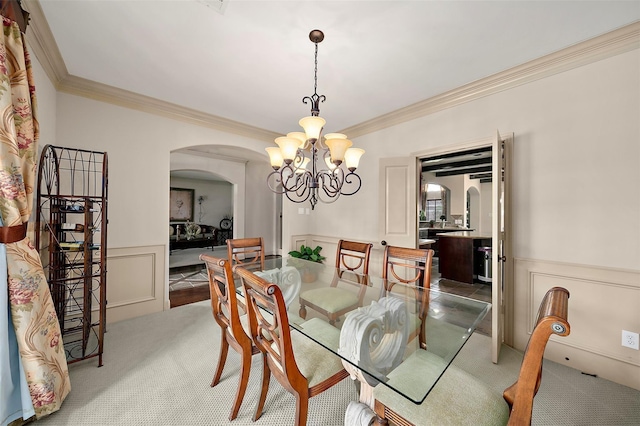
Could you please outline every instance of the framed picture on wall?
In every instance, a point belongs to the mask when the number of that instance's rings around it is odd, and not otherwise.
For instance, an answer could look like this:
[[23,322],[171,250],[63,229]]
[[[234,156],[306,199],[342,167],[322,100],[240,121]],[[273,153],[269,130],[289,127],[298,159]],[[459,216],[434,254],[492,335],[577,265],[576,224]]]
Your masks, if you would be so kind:
[[194,189],[174,188],[170,188],[170,221],[194,221]]

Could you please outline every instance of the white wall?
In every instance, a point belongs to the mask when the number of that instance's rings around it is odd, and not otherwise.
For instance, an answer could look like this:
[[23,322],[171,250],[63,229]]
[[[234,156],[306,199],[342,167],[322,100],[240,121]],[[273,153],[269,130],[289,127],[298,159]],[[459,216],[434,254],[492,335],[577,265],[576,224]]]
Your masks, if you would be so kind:
[[[170,177],[170,186],[178,188],[194,189],[194,221],[199,224],[209,225],[218,227],[221,220],[226,216],[233,217],[233,187],[231,183],[224,181],[193,179]],[[198,200],[200,196],[205,197],[200,205]]]
[[480,215],[479,232],[489,235],[492,230],[492,183],[483,183],[479,185],[480,199]]
[[[640,190],[640,131],[639,54],[636,50],[569,71],[354,139],[354,144],[366,150],[358,170],[363,178],[363,186],[358,194],[339,200],[335,205],[321,205],[314,210],[310,233],[377,239],[377,182],[378,160],[383,157],[396,157],[443,146],[451,146],[490,137],[498,130],[515,134],[512,174],[514,179],[512,189],[515,256],[621,268],[638,269],[640,256]],[[610,217],[622,226],[601,226]],[[603,193],[611,194],[606,208],[601,197]]]
[[56,99],[57,95],[56,90],[48,78],[44,70],[34,55],[31,55],[33,76],[35,84],[37,105],[37,118],[39,125],[39,149],[40,153],[46,144],[56,145],[56,129],[57,125],[56,121],[57,117],[56,112]]
[[[109,215],[108,242],[109,264],[108,293],[122,295],[122,301],[109,297],[108,322],[168,308],[168,243],[166,226],[169,222],[169,204],[170,170],[186,169],[215,171],[234,185],[234,234],[241,237],[245,231],[245,199],[260,204],[269,204],[272,194],[265,186],[245,188],[245,164],[178,154],[171,155],[171,151],[185,147],[212,144],[241,147],[264,154],[264,142],[164,118],[146,113],[63,93],[58,93],[56,107],[56,145],[108,152],[109,165]],[[129,281],[126,271],[132,269],[132,259],[140,259],[151,281],[142,283]],[[140,291],[134,297],[126,298],[135,291]],[[273,215],[272,211],[264,211],[264,215]],[[137,287],[146,286],[143,291]]]
[[277,195],[269,190],[266,183],[266,176],[273,170],[266,160],[262,163],[251,161],[246,164],[246,193],[250,195],[246,198],[246,212],[245,237],[252,237],[263,236],[265,247],[265,255],[276,254],[276,208],[275,204]]

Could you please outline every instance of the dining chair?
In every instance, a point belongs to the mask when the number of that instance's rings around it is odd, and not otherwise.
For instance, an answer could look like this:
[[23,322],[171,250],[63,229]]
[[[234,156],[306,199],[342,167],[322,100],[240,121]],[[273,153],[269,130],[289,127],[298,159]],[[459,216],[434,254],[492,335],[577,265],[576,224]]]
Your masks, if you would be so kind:
[[[331,325],[335,324],[339,317],[361,306],[366,290],[370,256],[373,244],[367,243],[340,240],[337,247],[335,264],[336,270],[330,286],[305,291],[300,295],[299,300],[300,307],[299,314],[302,319],[306,318],[307,313],[306,308],[308,307],[320,313],[328,318]],[[345,280],[342,279],[345,273],[349,273],[349,279]],[[338,283],[345,283],[339,288]],[[353,285],[359,287],[354,290]],[[346,287],[351,284],[351,288]]]
[[432,249],[409,248],[386,245],[384,253],[382,274],[383,282],[383,290],[386,295],[393,292],[393,288],[396,283],[400,283],[411,289],[415,293],[416,307],[416,313],[408,312],[412,331],[409,337],[409,342],[418,335],[420,348],[426,349],[426,337],[425,332],[426,322],[429,306],[429,292],[431,276],[431,271],[434,252]]
[[316,340],[332,347],[337,347],[340,339],[340,331],[317,317],[298,325],[314,336],[313,340],[297,331],[291,331],[285,303],[280,289],[277,285],[267,281],[241,266],[236,266],[234,270],[241,280],[245,293],[251,333],[254,343],[262,353],[263,365],[261,392],[253,420],[259,419],[264,408],[271,375],[288,391],[296,397],[296,411],[295,426],[306,426],[309,399],[330,388],[349,376],[340,359],[314,341]]
[[265,260],[263,237],[253,237],[251,238],[227,239],[227,251],[228,259],[235,265],[239,264],[246,268],[253,270],[264,270]]
[[[385,424],[389,421],[396,425],[456,424],[521,426],[531,424],[533,401],[541,383],[543,355],[550,335],[567,336],[570,332],[570,326],[567,319],[569,292],[562,287],[554,287],[546,293],[539,307],[536,323],[526,348],[517,381],[505,390],[502,396],[468,373],[454,366],[449,366],[422,404],[416,405],[383,385],[378,385],[374,388],[373,395],[375,399],[374,406],[378,424]],[[420,365],[436,361],[430,353],[419,349],[389,375],[389,382],[408,383],[412,380],[420,380]]]
[[229,420],[235,419],[237,415],[243,399],[248,383],[252,355],[259,353],[258,348],[254,345],[250,336],[248,319],[246,314],[241,315],[240,313],[230,261],[213,257],[202,253],[199,258],[205,263],[208,274],[212,309],[214,318],[221,329],[221,342],[217,368],[211,384],[211,388],[218,384],[226,362],[229,345],[241,356],[240,378],[233,405],[229,416]]

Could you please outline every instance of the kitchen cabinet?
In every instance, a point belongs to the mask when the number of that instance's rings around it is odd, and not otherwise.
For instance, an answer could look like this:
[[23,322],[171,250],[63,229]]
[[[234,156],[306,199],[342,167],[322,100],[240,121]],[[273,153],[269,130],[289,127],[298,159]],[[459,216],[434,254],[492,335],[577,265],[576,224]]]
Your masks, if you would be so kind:
[[479,252],[479,247],[490,247],[492,243],[491,236],[484,236],[474,232],[451,232],[438,235],[439,247],[439,271],[442,278],[472,284],[477,281],[478,272],[483,267],[484,253]]
[[421,227],[419,230],[419,239],[425,239],[434,240],[429,247],[434,250],[434,257],[439,257],[439,234],[449,233],[453,232],[470,231],[474,231],[474,229],[462,228],[443,228],[439,227],[425,228]]

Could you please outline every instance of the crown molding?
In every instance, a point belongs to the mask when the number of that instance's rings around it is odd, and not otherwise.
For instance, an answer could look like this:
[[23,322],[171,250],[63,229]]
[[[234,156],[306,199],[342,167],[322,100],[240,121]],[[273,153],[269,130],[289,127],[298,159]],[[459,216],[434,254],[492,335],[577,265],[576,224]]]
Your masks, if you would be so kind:
[[100,101],[153,114],[188,123],[259,140],[271,142],[281,134],[199,111],[132,92],[71,75],[68,72],[65,64],[38,0],[23,0],[30,15],[27,37],[29,44],[57,91]]
[[[345,129],[339,131],[353,138],[384,129],[524,84],[629,51],[640,48],[640,20],[624,27],[490,76]],[[31,18],[27,32],[28,40],[38,60],[58,91],[109,103],[189,123],[260,140],[271,142],[280,135],[274,132],[135,93],[70,75],[67,70],[38,0],[22,0]]]
[[54,86],[59,90],[61,82],[69,75],[67,69],[50,28],[38,0],[23,0],[22,5],[29,14],[29,23],[26,33],[26,40]]
[[[172,151],[172,154],[176,153],[181,154],[194,156],[201,157],[206,157],[214,159],[244,164],[248,163],[250,159],[220,154],[207,152],[206,150],[200,150],[196,148],[191,147],[187,147]],[[266,153],[265,155],[262,157],[266,157]]]
[[95,82],[75,76],[69,75],[59,85],[59,91],[66,93],[113,104],[188,123],[242,136],[271,142],[280,135],[277,133],[213,115],[125,90]]
[[372,119],[340,131],[353,138],[394,126],[424,116],[540,79],[591,63],[629,51],[640,48],[640,20],[613,31],[512,68],[433,97]]

